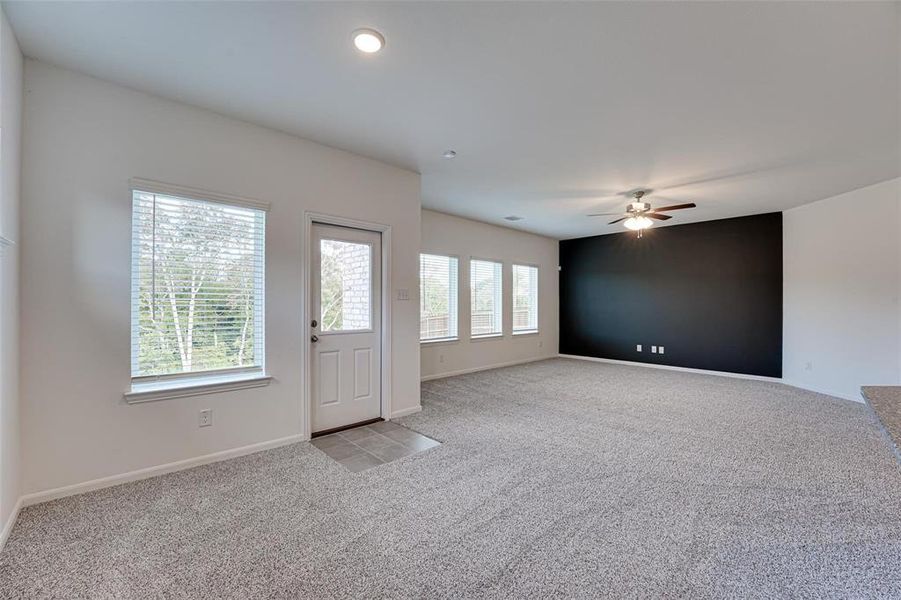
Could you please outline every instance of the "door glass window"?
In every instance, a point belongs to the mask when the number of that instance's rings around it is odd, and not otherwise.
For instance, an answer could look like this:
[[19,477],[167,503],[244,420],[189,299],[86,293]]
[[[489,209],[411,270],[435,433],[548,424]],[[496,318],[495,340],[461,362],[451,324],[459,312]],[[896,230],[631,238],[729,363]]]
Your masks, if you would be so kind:
[[371,245],[336,240],[322,239],[320,244],[321,262],[321,294],[320,331],[325,332],[369,330],[371,326]]

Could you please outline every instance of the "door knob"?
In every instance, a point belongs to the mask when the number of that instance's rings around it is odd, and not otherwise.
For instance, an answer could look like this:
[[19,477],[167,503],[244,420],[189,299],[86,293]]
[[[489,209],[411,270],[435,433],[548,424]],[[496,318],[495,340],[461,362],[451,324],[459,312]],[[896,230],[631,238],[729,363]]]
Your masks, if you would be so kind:
[[311,338],[311,342],[314,343],[318,342],[319,340],[318,336],[314,335],[312,335]]

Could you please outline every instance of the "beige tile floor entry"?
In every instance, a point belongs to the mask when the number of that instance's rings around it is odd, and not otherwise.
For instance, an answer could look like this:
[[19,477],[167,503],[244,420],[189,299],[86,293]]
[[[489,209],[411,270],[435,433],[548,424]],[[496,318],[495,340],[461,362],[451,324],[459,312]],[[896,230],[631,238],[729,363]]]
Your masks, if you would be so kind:
[[392,422],[379,422],[372,424],[347,430],[313,439],[312,444],[328,456],[341,464],[351,472],[359,472],[441,445],[437,441]]

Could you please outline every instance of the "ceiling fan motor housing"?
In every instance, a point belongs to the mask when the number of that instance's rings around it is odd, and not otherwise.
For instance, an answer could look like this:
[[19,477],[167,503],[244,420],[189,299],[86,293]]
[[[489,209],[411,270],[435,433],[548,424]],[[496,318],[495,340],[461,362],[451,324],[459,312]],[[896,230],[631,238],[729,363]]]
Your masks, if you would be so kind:
[[651,208],[649,203],[636,201],[637,202],[631,202],[626,210],[630,213],[639,213],[648,211]]

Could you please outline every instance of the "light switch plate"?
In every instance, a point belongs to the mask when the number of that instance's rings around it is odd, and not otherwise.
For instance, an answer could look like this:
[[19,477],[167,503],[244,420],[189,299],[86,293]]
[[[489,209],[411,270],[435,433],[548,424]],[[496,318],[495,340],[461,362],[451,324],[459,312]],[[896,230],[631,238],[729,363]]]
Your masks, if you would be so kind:
[[410,299],[409,290],[401,288],[397,290],[397,300],[402,301],[407,301]]
[[651,352],[653,353],[657,353],[657,346],[651,346]]
[[641,352],[642,350],[642,346],[643,345],[639,344],[637,345],[636,346],[636,351]]
[[658,353],[660,354],[664,354],[664,348],[663,346],[659,346],[658,349]]

